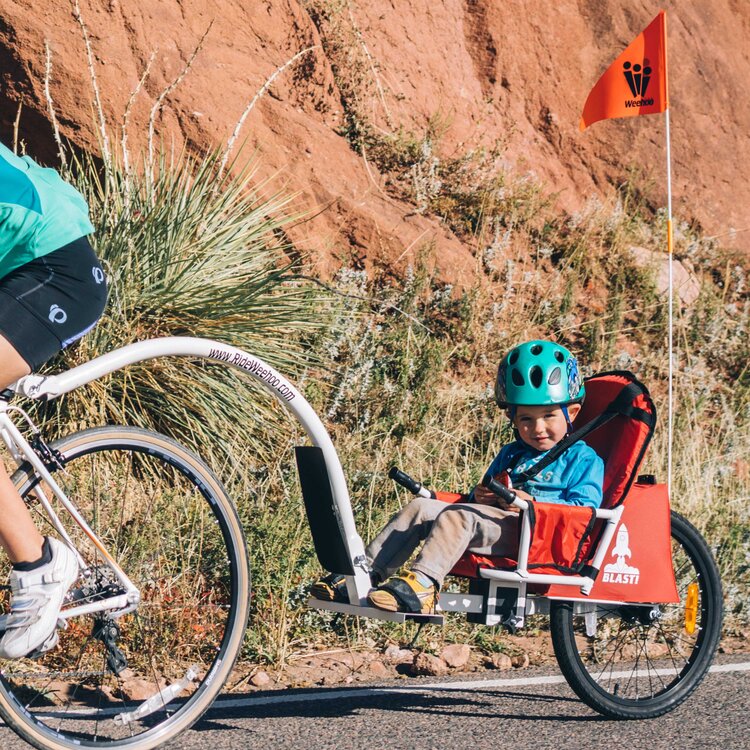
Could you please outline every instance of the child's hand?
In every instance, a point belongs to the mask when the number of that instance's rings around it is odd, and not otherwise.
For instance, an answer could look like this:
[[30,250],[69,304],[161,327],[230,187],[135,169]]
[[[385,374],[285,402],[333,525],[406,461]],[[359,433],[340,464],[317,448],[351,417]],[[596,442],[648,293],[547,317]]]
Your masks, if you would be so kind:
[[[483,485],[479,484],[474,489],[474,501],[480,504],[495,506],[507,511],[516,513],[520,511],[518,507],[508,503]],[[532,502],[534,498],[528,493],[521,490],[513,489],[518,498]],[[494,478],[499,480],[499,475]]]
[[479,483],[474,489],[474,501],[479,504],[494,506],[498,506],[500,502],[500,498],[490,490]]
[[[533,502],[534,500],[533,496],[526,492],[518,489],[513,490],[518,498],[529,502]],[[508,505],[502,504],[501,500],[499,504],[501,508],[514,512],[519,512],[521,509],[514,505]]]

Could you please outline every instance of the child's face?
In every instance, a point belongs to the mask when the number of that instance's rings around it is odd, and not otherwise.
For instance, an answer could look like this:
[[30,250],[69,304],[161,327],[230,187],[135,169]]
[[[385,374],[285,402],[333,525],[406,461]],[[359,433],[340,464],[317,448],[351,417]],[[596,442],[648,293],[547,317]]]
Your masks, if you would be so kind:
[[[539,451],[547,451],[565,437],[568,428],[562,409],[558,406],[517,406],[515,416],[512,420],[521,438],[526,444]],[[580,409],[580,405],[571,403],[568,407],[570,419],[574,420]]]

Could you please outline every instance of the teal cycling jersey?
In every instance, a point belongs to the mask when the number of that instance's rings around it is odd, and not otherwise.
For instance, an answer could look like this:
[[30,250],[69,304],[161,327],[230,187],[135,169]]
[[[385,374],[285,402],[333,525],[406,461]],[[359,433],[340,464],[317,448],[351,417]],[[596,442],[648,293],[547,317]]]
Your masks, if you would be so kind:
[[532,470],[534,465],[545,456],[547,452],[538,452],[521,441],[521,439],[503,447],[490,466],[487,473],[493,476],[508,469],[513,486],[528,493],[540,502],[563,503],[580,506],[600,507],[602,500],[602,489],[604,474],[604,463],[595,451],[582,441],[573,444],[538,474],[525,482],[520,482],[520,475],[524,472]]
[[28,156],[19,157],[0,142],[0,278],[4,277],[17,268],[35,259],[48,254],[94,231],[88,215],[88,207],[85,200],[77,190],[63,180],[55,170],[41,167]]

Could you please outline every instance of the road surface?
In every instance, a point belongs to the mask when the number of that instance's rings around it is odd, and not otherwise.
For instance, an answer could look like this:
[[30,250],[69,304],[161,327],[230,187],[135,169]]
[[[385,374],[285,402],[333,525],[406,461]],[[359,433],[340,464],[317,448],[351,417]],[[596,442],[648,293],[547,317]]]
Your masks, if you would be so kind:
[[[605,720],[578,701],[555,669],[526,669],[521,673],[489,673],[481,678],[462,676],[443,681],[410,679],[337,689],[318,688],[304,691],[274,691],[222,697],[201,721],[166,747],[170,750],[292,750],[298,748],[312,750],[470,750],[531,747],[535,750],[584,750],[601,747],[606,750],[719,748],[726,750],[750,749],[750,659],[749,655],[719,659],[697,691],[681,707],[659,719],[628,722]],[[6,727],[0,725],[0,749],[23,750],[29,747]]]

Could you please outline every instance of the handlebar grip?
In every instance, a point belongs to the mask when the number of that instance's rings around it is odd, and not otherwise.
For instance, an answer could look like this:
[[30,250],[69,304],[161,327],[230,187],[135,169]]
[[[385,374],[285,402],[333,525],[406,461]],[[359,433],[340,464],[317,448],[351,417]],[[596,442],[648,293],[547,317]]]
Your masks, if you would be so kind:
[[497,495],[507,503],[511,503],[517,498],[516,493],[509,489],[499,482],[490,476],[483,478],[482,485]]
[[388,475],[391,479],[411,492],[412,494],[417,495],[422,488],[422,484],[418,482],[405,473],[400,470],[394,465],[389,471]]

